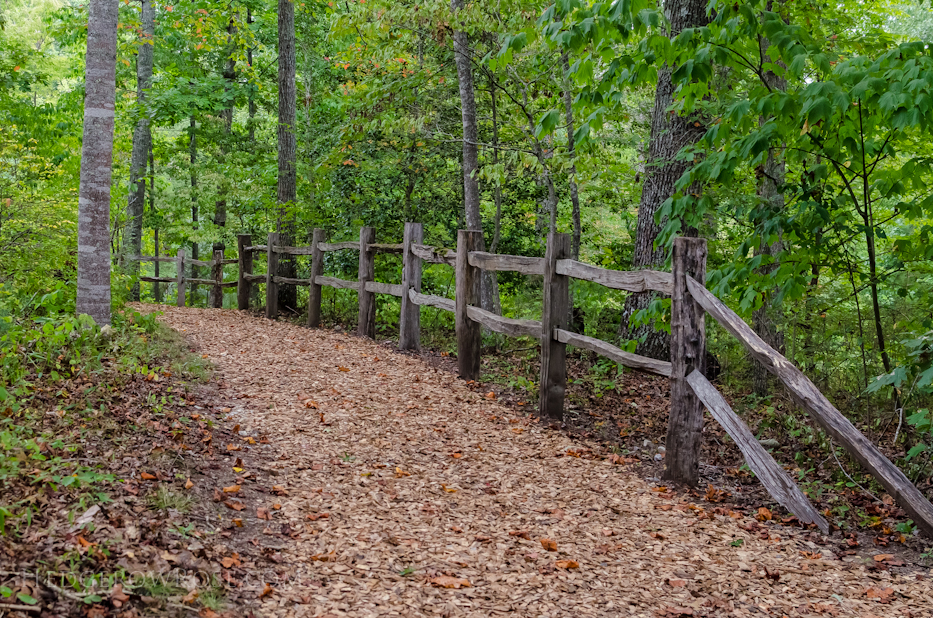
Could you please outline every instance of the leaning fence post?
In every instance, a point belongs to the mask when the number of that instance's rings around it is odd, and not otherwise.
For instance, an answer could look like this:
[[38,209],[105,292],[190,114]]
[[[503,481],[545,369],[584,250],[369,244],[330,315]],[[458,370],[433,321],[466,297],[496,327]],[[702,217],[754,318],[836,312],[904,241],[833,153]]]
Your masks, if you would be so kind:
[[269,233],[267,239],[267,262],[266,285],[266,319],[276,319],[278,314],[278,285],[274,280],[278,266],[278,255],[275,251],[275,247],[280,241],[280,233]]
[[420,350],[420,306],[411,301],[409,294],[409,290],[421,291],[422,271],[421,258],[412,253],[411,248],[413,244],[421,244],[423,240],[423,223],[406,222],[404,227],[403,248],[402,293],[401,303],[399,348],[403,350]]
[[482,231],[458,230],[455,294],[455,318],[459,375],[464,380],[478,380],[480,376],[481,350],[481,329],[480,324],[470,319],[467,313],[467,307],[480,305],[480,269],[469,264],[468,254],[473,251],[478,251],[482,245]]
[[[160,262],[159,260],[160,254],[158,229],[154,229],[154,256],[156,259],[154,263],[154,278],[160,278]],[[162,304],[162,289],[159,282],[156,280],[153,284],[154,303],[158,304]]]
[[185,307],[185,288],[184,265],[184,249],[179,248],[176,259],[177,277],[177,281],[176,285],[177,289],[177,298],[176,303],[178,307]]
[[247,249],[252,243],[252,238],[251,234],[237,234],[238,263],[237,300],[237,306],[238,310],[249,310],[249,303],[251,283],[247,276],[252,274],[252,251]]
[[707,248],[705,239],[680,237],[674,239],[672,259],[673,286],[671,316],[671,405],[666,444],[664,479],[693,486],[697,484],[704,411],[703,404],[686,381],[686,377],[695,369],[705,374],[705,312],[690,294],[687,288],[687,275],[691,276],[700,284],[705,283]]
[[358,316],[358,335],[375,339],[375,293],[365,290],[365,282],[374,281],[375,271],[375,252],[367,246],[375,242],[375,230],[371,227],[362,227],[360,231],[360,246],[358,279],[359,283],[358,296],[359,309]]
[[568,324],[570,298],[569,293],[569,276],[556,274],[556,260],[571,258],[571,238],[569,234],[559,233],[549,233],[547,240],[544,273],[543,313],[542,318],[540,380],[539,389],[539,413],[542,418],[563,420],[563,407],[566,384],[566,344],[557,341],[553,335],[555,328],[566,329]]
[[224,250],[217,249],[213,253],[213,258],[211,268],[211,275],[214,283],[211,289],[209,305],[213,308],[222,308],[223,294],[222,281],[223,283],[223,266],[222,262],[224,258]]
[[324,242],[325,238],[325,233],[323,229],[319,228],[314,228],[312,238],[311,271],[309,291],[308,312],[307,322],[309,327],[316,327],[320,326],[322,291],[322,286],[316,282],[317,277],[323,275],[324,269],[324,265],[323,260],[324,252],[319,248],[319,244]]

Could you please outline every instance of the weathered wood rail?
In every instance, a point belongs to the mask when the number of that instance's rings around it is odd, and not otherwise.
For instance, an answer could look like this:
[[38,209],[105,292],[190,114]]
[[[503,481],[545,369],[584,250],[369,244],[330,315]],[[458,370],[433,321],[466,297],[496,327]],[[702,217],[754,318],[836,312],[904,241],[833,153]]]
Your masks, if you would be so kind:
[[[251,235],[237,236],[238,259],[227,259],[217,250],[210,261],[189,260],[181,249],[175,257],[140,257],[140,261],[176,263],[177,277],[140,277],[141,281],[176,284],[178,306],[184,306],[186,283],[210,285],[209,306],[222,307],[223,289],[237,287],[237,308],[249,310],[256,282],[266,284],[265,317],[277,318],[277,290],[280,285],[309,286],[307,325],[320,326],[322,287],[357,290],[359,336],[375,337],[376,294],[401,298],[399,348],[407,350],[420,349],[420,308],[431,307],[455,314],[458,368],[462,379],[480,380],[482,327],[508,336],[537,338],[540,346],[539,416],[549,419],[562,420],[566,385],[566,345],[588,350],[628,367],[671,378],[671,407],[666,446],[665,479],[696,485],[705,407],[736,442],[753,471],[773,497],[805,523],[813,523],[826,533],[828,525],[787,473],[758,442],[743,421],[705,377],[705,314],[714,318],[785,384],[795,401],[811,415],[821,427],[871,472],[925,533],[933,539],[933,506],[909,480],[825,398],[795,366],[768,345],[737,315],[705,288],[706,244],[703,239],[677,238],[674,242],[671,273],[648,270],[625,272],[610,270],[570,259],[570,237],[566,234],[549,234],[544,258],[493,254],[480,251],[482,232],[459,230],[456,250],[424,245],[421,223],[406,223],[402,244],[375,243],[375,229],[363,226],[358,241],[326,242],[324,230],[315,229],[310,247],[281,246],[279,235],[271,232],[263,245],[253,245]],[[569,331],[570,279],[581,279],[628,292],[655,292],[672,298],[670,363],[630,353],[607,342]],[[541,321],[501,317],[478,307],[481,270],[510,271],[543,278],[543,308]],[[422,268],[424,263],[453,266],[456,292],[453,299],[421,293]],[[324,275],[324,254],[335,251],[358,251],[358,279],[348,280]],[[376,254],[402,255],[401,285],[375,281]],[[275,276],[280,255],[310,255],[311,273],[307,279]],[[185,278],[185,265],[210,267],[211,279]],[[266,274],[252,273],[255,254],[266,253]],[[223,265],[238,264],[237,281],[223,281]]]

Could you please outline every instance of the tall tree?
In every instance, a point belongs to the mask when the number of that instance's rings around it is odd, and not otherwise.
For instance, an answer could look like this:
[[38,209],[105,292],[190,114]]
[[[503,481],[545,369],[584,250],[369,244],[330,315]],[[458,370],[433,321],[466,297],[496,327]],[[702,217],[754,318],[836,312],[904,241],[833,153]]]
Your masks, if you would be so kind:
[[[693,118],[670,112],[674,99],[675,89],[672,79],[672,67],[665,67],[658,71],[658,79],[652,116],[646,169],[638,213],[633,260],[634,268],[663,268],[668,253],[666,247],[654,247],[662,228],[661,222],[656,221],[656,215],[662,204],[675,193],[675,184],[687,169],[689,163],[675,159],[678,152],[684,147],[696,143],[703,135],[706,129]],[[664,0],[663,9],[670,26],[670,37],[674,38],[685,29],[701,27],[709,23],[705,0]],[[667,359],[670,353],[670,335],[650,323],[629,328],[629,338],[644,338],[637,348],[640,354],[654,358]],[[627,296],[623,314],[623,328],[637,311],[647,309],[654,297],[653,293],[647,292]]]
[[[136,61],[137,83],[137,100],[139,115],[134,132],[131,159],[127,211],[127,226],[124,236],[125,241],[124,254],[131,258],[141,256],[142,227],[143,215],[145,206],[147,157],[150,151],[151,136],[148,112],[145,106],[148,91],[151,86],[153,67],[154,8],[150,0],[141,0],[141,32]],[[131,292],[133,300],[139,301],[140,283],[136,281]],[[130,263],[130,269],[134,274],[139,272],[139,262],[133,259]]]
[[[464,193],[464,216],[467,229],[483,231],[478,180],[479,169],[477,113],[474,88],[472,50],[468,33],[460,27],[455,27],[453,35],[454,59],[457,71],[462,123],[462,169]],[[481,307],[498,315],[501,311],[497,280],[495,271],[483,271],[481,279]],[[463,9],[464,0],[451,0],[451,8],[455,15]],[[486,247],[483,240],[481,250]]]
[[562,56],[562,63],[564,72],[563,85],[563,96],[567,135],[568,151],[571,162],[568,181],[572,207],[572,237],[571,252],[573,259],[578,260],[580,255],[581,233],[581,219],[580,206],[576,179],[574,121],[572,103],[571,82],[569,76],[569,54],[565,52]]
[[111,318],[110,255],[109,227],[115,104],[115,82],[119,0],[90,0],[89,9],[85,80],[84,120],[79,193],[77,313],[90,315],[98,325],[109,325]]
[[[277,201],[279,208],[276,231],[282,234],[282,242],[286,245],[291,244],[294,236],[294,227],[290,211],[294,206],[297,196],[296,139],[296,48],[294,3],[290,0],[278,0],[278,125],[277,129],[278,151],[278,168]],[[280,307],[295,309],[297,302],[297,289],[291,285],[279,285],[278,303]],[[294,257],[286,256],[279,261],[278,276],[296,278],[296,263]]]

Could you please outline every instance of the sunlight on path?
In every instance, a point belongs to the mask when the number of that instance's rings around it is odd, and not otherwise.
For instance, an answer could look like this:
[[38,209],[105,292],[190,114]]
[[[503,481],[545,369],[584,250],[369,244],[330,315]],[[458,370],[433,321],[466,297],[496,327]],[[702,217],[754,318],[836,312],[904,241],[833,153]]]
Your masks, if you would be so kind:
[[261,467],[288,491],[271,522],[295,529],[294,540],[282,546],[276,572],[288,580],[259,601],[262,583],[240,592],[264,616],[569,616],[932,616],[931,580],[867,570],[861,563],[824,560],[803,531],[747,531],[751,518],[737,520],[690,508],[675,494],[657,492],[623,466],[577,456],[582,444],[521,417],[472,391],[454,376],[433,370],[419,360],[356,337],[249,317],[236,311],[160,307],[166,323],[180,331],[218,366],[218,377],[237,400],[230,418],[247,435],[263,435],[271,442],[256,456],[266,458]]

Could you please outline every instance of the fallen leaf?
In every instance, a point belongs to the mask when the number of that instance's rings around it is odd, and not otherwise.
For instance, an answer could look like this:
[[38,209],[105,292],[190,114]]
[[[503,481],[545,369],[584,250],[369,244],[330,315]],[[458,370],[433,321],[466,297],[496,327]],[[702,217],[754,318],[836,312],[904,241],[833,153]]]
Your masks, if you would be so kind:
[[157,480],[156,476],[147,472],[142,472],[141,475],[141,479],[144,480]]
[[681,587],[685,587],[687,582],[683,579],[669,579],[668,582],[672,587],[676,588]]
[[495,393],[492,391],[491,391],[486,394],[486,398],[489,399],[495,399],[496,397]]
[[191,489],[194,485],[194,483],[188,478],[184,486],[186,490],[187,489]]
[[229,486],[223,488],[223,492],[226,493],[237,493],[241,490],[241,486],[237,484],[235,485]]
[[771,511],[765,507],[760,507],[757,512],[756,519],[760,521],[771,521],[773,516]]
[[243,522],[241,518],[234,518],[232,521],[236,527],[243,527]]
[[885,588],[869,587],[865,593],[866,597],[870,599],[875,599],[884,604],[889,603],[892,599],[894,591],[892,588]]
[[555,566],[559,568],[570,569],[574,569],[579,568],[579,563],[574,560],[566,559],[568,560],[559,560],[555,562]]
[[262,592],[260,593],[259,598],[261,599],[274,593],[274,591],[275,591],[273,587],[267,583],[264,588]]
[[242,503],[234,500],[228,500],[223,502],[224,505],[236,511],[243,511],[246,507]]
[[557,545],[556,541],[546,538],[539,539],[542,546],[545,550],[552,551],[557,551]]
[[399,467],[396,467],[395,472],[396,477],[399,478],[404,477],[411,476],[411,474],[407,472],[406,472]]
[[458,589],[462,587],[470,587],[471,583],[466,579],[462,579],[454,577],[442,575],[429,580],[429,582],[438,587]]
[[262,520],[272,521],[271,513],[265,508],[259,507],[257,510],[257,517]]
[[509,532],[509,535],[525,539],[530,540],[529,532],[526,530],[517,530]]
[[873,557],[875,562],[882,562],[895,559],[893,554],[878,554]]
[[115,608],[119,608],[130,599],[129,595],[124,593],[122,584],[116,583],[111,590],[110,595],[111,601]]
[[459,490],[451,488],[449,488],[443,484],[441,486],[443,490],[444,491],[448,493],[455,493]]
[[198,598],[199,594],[198,589],[193,589],[186,594],[182,599],[182,603],[192,603]]
[[339,367],[339,371],[344,372],[348,372],[351,370],[348,368],[344,367],[340,366],[342,367]]

